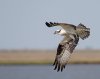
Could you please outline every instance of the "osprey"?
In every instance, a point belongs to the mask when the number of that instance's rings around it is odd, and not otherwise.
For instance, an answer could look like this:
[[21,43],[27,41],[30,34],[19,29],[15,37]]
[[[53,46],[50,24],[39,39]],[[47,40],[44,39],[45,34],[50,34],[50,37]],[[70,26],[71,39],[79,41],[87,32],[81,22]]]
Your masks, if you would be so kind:
[[84,40],[85,39],[90,35],[90,28],[85,28],[87,27],[82,24],[80,24],[77,26],[71,24],[61,23],[55,23],[49,22],[51,23],[46,22],[45,24],[49,27],[57,26],[61,26],[63,29],[58,30],[53,33],[56,34],[57,34],[65,37],[63,39],[59,44],[57,50],[57,52],[55,60],[53,65],[55,66],[54,70],[61,71],[59,70],[63,71],[63,70],[68,62],[68,61],[70,57],[73,52],[73,51],[77,45],[79,41],[79,37]]
[[74,24],[61,23],[57,23],[53,22],[55,23],[51,22],[46,22],[45,24],[49,27],[57,26],[61,26],[66,32],[77,35],[82,39],[84,40],[84,39],[88,38],[88,37],[90,34],[90,28],[85,28],[87,27],[80,23],[78,26],[72,25]]

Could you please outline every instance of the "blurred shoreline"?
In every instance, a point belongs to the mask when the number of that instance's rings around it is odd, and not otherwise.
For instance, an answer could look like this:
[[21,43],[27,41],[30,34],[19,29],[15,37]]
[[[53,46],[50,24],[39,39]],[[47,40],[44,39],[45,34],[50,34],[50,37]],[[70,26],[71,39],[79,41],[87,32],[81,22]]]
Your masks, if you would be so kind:
[[[54,61],[56,55],[56,51],[54,50],[0,50],[0,65],[21,65],[36,64],[52,64]],[[100,50],[78,50],[74,51],[69,61],[69,64],[100,64]]]

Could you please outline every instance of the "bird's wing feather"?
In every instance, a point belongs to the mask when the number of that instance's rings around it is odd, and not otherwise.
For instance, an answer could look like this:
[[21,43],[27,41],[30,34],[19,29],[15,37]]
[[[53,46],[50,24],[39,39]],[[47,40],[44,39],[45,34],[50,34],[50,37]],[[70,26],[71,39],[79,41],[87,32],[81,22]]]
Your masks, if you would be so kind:
[[55,65],[55,66],[54,70],[58,69],[56,70],[59,71],[61,70],[62,72],[68,62],[69,59],[73,51],[77,45],[79,40],[79,37],[74,39],[76,40],[70,44],[67,42],[66,42],[61,45],[60,43],[57,49],[57,52],[55,60],[53,65]]
[[53,22],[55,23],[51,22],[47,22],[45,23],[47,26],[48,27],[61,26],[65,31],[72,32],[76,32],[74,31],[76,28],[76,26],[72,24],[62,23],[57,23]]

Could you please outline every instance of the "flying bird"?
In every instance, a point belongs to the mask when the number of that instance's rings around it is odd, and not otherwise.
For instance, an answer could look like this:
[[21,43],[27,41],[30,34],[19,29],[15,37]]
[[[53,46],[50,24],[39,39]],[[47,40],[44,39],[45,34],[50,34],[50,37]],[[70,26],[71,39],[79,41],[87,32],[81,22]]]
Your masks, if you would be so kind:
[[61,71],[59,70],[63,71],[63,70],[68,62],[68,61],[70,57],[73,52],[73,51],[77,45],[79,41],[79,37],[84,40],[84,39],[88,38],[88,37],[90,34],[90,28],[85,28],[87,27],[82,24],[81,23],[77,26],[71,24],[63,23],[57,23],[53,22],[55,23],[49,22],[50,23],[46,22],[45,24],[49,27],[57,26],[61,26],[63,29],[58,30],[53,33],[56,34],[57,34],[65,37],[63,39],[59,44],[57,50],[57,52],[54,63],[52,64],[55,66],[54,70]]
[[57,23],[53,22],[55,23],[51,22],[46,22],[45,24],[49,27],[57,26],[61,26],[66,32],[77,35],[82,39],[84,40],[84,39],[88,38],[88,37],[90,34],[90,28],[86,28],[86,26],[84,26],[81,22],[78,26],[72,25],[74,24],[62,23]]

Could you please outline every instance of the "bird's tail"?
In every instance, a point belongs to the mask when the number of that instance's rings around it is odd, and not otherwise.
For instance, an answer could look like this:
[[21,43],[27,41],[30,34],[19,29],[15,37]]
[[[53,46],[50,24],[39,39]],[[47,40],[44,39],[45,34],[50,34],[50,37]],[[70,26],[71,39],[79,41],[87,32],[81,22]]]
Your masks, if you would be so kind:
[[59,25],[59,23],[54,23],[56,22],[52,23],[54,22],[46,22],[45,25],[46,23],[47,27],[51,27]]
[[76,29],[76,31],[80,38],[84,40],[85,39],[89,37],[90,33],[90,28],[85,28],[87,27],[82,24],[79,24]]

